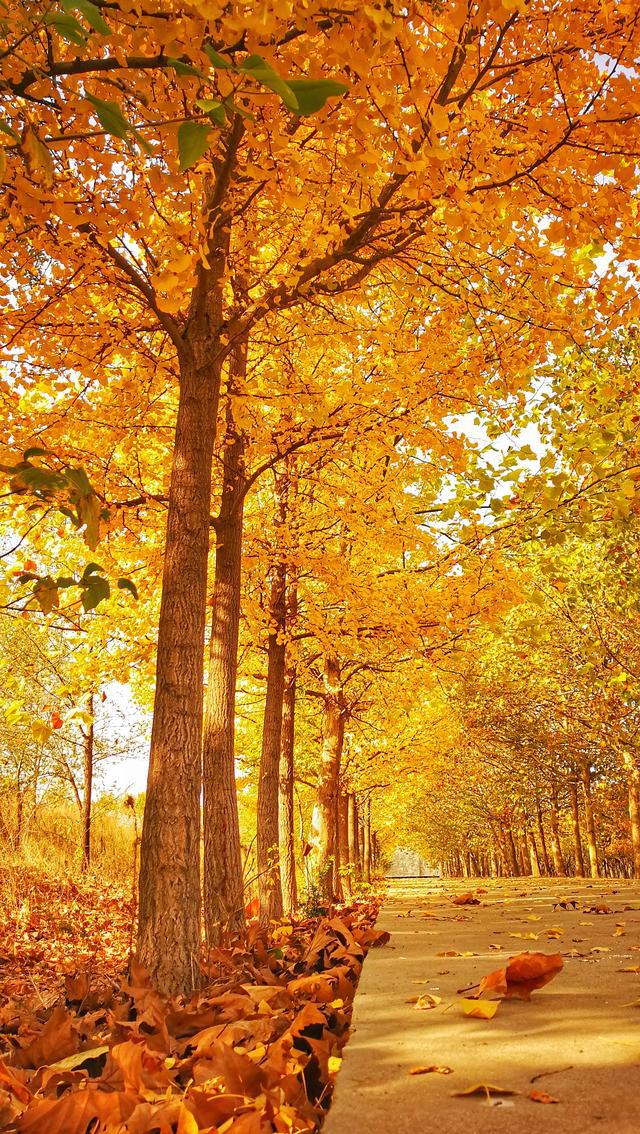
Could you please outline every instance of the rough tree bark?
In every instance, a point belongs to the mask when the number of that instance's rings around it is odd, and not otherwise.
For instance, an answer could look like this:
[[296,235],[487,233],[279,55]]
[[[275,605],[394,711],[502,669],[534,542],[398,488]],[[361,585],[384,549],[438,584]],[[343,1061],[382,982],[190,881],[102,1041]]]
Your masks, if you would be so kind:
[[335,656],[328,656],[325,661],[324,676],[324,694],[323,739],[320,768],[318,777],[316,801],[313,809],[309,841],[311,845],[311,877],[321,900],[331,903],[334,898],[333,878],[335,849],[337,840],[336,819],[336,806],[344,733],[344,705],[339,662]]
[[206,185],[203,216],[208,234],[207,261],[199,262],[186,325],[169,324],[179,363],[179,395],[169,492],[157,654],[155,697],[145,810],[140,848],[138,954],[159,990],[168,995],[192,990],[200,984],[201,923],[200,866],[200,801],[202,770],[203,678],[212,463],[223,362],[228,348],[220,337],[224,321],[223,290],[230,235],[230,214],[225,203],[244,126],[241,117],[236,115],[227,140],[226,154],[215,177]]
[[[245,924],[243,894],[242,862],[235,776],[235,711],[241,593],[243,522],[243,508],[246,485],[245,464],[246,438],[234,422],[231,395],[227,403],[225,440],[220,508],[215,523],[216,543],[212,619],[203,739],[203,827],[204,841],[203,880],[205,936],[209,946],[242,932]],[[246,377],[247,345],[244,341],[236,347],[230,363],[229,395],[242,389]]]
[[286,568],[281,559],[274,568],[270,600],[270,629],[268,643],[267,679],[257,804],[257,836],[256,845],[261,919],[265,922],[279,919],[284,911],[280,876],[279,853],[279,772],[285,678],[286,647],[284,638],[286,618]]

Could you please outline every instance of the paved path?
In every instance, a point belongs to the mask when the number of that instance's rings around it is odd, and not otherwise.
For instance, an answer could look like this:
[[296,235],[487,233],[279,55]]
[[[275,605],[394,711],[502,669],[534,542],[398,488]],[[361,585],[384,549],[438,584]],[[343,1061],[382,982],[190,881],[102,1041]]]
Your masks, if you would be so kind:
[[[389,945],[369,952],[356,998],[353,1027],[324,1134],[559,1134],[576,1133],[640,1134],[640,973],[619,972],[626,967],[640,966],[640,884],[548,879],[479,882],[481,905],[455,907],[449,898],[470,889],[470,885],[425,879],[392,883],[376,927],[391,932]],[[533,993],[531,1001],[504,1000],[492,1021],[463,1017],[457,991],[504,964],[503,958],[525,950],[564,954],[564,968],[548,986]],[[479,1083],[496,1084],[520,1093],[503,1099],[452,1097],[452,1092]],[[427,992],[443,999],[433,1010],[418,1010],[408,1001]],[[452,1068],[452,1074],[409,1075],[413,1067],[438,1064]],[[559,1098],[559,1105],[534,1103],[527,1095],[534,1088]],[[578,909],[553,909],[555,901],[566,898],[578,899]],[[611,908],[611,914],[587,914],[584,909],[600,902]],[[538,940],[510,937],[510,933],[538,933]],[[560,939],[547,938],[546,929],[562,928]],[[474,955],[442,956],[449,952]]]

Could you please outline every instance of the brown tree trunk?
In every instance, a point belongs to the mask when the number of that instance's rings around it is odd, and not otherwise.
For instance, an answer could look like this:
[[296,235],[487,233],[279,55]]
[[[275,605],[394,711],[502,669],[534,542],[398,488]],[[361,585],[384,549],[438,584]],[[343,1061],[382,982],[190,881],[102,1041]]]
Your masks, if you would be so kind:
[[280,876],[279,851],[279,775],[285,677],[286,648],[284,638],[286,618],[286,572],[284,564],[281,560],[276,565],[273,576],[270,603],[270,629],[268,643],[267,679],[257,804],[257,861],[261,916],[264,922],[281,919],[283,912],[283,903]]
[[591,794],[591,776],[588,765],[583,765],[580,772],[584,795],[585,816],[587,832],[587,844],[590,867],[590,874],[592,878],[600,877],[600,869],[598,857],[596,831]]
[[227,137],[226,155],[215,177],[206,183],[203,213],[208,239],[207,260],[199,263],[186,326],[175,337],[180,369],[179,395],[169,491],[157,652],[155,697],[145,809],[140,850],[138,933],[138,954],[160,991],[167,994],[188,992],[200,984],[201,919],[200,866],[200,802],[202,775],[203,683],[212,465],[222,368],[226,350],[219,333],[223,323],[223,285],[230,240],[230,215],[224,204],[244,126],[237,114]]
[[[204,840],[203,881],[205,937],[209,947],[241,932],[245,927],[242,864],[235,772],[235,713],[241,592],[244,493],[246,488],[245,461],[246,439],[234,423],[230,396],[226,414],[226,429],[220,509],[215,525],[216,542],[211,631],[203,740],[203,828]],[[230,362],[230,394],[243,386],[246,375],[246,344],[242,344]]]
[[205,614],[206,610],[212,461],[221,365],[210,360],[214,345],[206,338],[195,357],[182,360],[178,410],[169,495],[156,670],[156,689],[146,799],[140,851],[138,952],[159,990],[166,994],[190,991],[200,983],[200,808]]
[[548,851],[544,826],[544,818],[539,797],[537,795],[536,800],[536,816],[538,832],[540,841],[541,855],[541,867],[546,875],[551,875],[551,866]]
[[575,875],[579,877],[584,877],[584,862],[581,837],[579,807],[577,782],[573,779],[569,784],[569,791],[571,808],[574,845],[574,863]]
[[539,877],[541,873],[537,847],[535,837],[533,831],[525,824],[524,833],[524,841],[530,866],[530,871],[532,876]]
[[558,804],[557,790],[554,783],[552,787],[551,804],[549,814],[549,818],[551,837],[551,845],[554,871],[557,876],[564,876],[566,872],[562,853],[559,830]]
[[637,761],[630,755],[625,761],[628,785],[628,797],[633,863],[633,877],[640,878],[640,768]]
[[506,843],[508,854],[508,859],[511,876],[516,878],[520,873],[519,862],[512,828],[510,824],[506,823],[504,827]]
[[336,806],[344,733],[344,710],[340,676],[340,666],[337,658],[330,656],[325,660],[323,739],[316,800],[313,810],[309,842],[312,847],[311,876],[321,901],[331,903],[334,898],[333,875],[337,839],[336,820]]
[[91,721],[88,725],[85,733],[83,729],[83,772],[82,823],[82,872],[88,871],[91,863],[91,827],[92,795],[94,752],[94,725],[93,718],[94,700],[93,693],[89,695],[88,710],[91,715]]
[[[279,777],[279,838],[281,883],[284,911],[289,916],[295,913],[298,905],[296,871],[294,848],[294,756],[295,734],[296,668],[295,662],[289,662],[286,667],[282,725]],[[288,616],[291,622],[295,619],[295,609],[291,592],[295,595],[295,587],[291,587],[288,602]]]
[[364,812],[364,820],[363,829],[364,833],[363,852],[363,870],[365,882],[370,884],[372,876],[371,869],[371,798],[369,793],[365,799]]
[[352,879],[352,886],[360,878],[360,866],[357,805],[355,793],[349,791],[348,796],[348,858],[351,865]]
[[340,860],[342,868],[342,879],[344,891],[347,897],[351,897],[352,885],[352,868],[351,851],[349,835],[349,802],[347,793],[341,792],[339,796],[338,815],[338,835],[340,851]]

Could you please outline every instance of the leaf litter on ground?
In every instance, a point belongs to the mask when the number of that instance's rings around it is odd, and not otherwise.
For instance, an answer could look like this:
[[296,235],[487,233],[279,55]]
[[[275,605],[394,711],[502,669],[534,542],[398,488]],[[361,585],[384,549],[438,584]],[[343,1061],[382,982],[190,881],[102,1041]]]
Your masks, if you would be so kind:
[[[44,979],[36,996],[28,995],[28,984],[10,982],[0,1002],[0,1129],[21,1134],[86,1134],[87,1129],[132,1134],[176,1130],[181,1134],[224,1129],[230,1134],[260,1134],[316,1130],[326,1112],[350,1023],[351,1007],[362,963],[368,947],[385,943],[389,936],[372,928],[378,908],[371,902],[341,910],[340,915],[279,926],[271,934],[256,923],[250,925],[247,943],[209,951],[205,987],[193,996],[165,999],[155,991],[145,971],[133,961],[127,981],[117,980],[117,964],[112,964],[107,976],[98,968],[68,972],[61,998],[49,969],[51,989]],[[120,940],[120,966],[126,954],[127,933]],[[65,966],[73,960],[67,951]]]

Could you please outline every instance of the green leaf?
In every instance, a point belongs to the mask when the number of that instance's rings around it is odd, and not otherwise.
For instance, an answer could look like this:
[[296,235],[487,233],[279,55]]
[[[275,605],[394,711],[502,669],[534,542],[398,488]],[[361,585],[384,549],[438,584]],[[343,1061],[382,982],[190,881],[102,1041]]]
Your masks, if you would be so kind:
[[240,71],[252,78],[261,85],[266,87],[278,95],[286,107],[294,112],[298,112],[298,101],[292,90],[288,85],[263,58],[255,54],[247,57],[239,67]]
[[85,97],[95,109],[98,120],[107,133],[124,139],[133,129],[131,125],[125,118],[117,102],[103,100],[86,92]]
[[106,36],[111,34],[111,30],[104,20],[98,7],[89,0],[62,0],[62,8],[67,13],[77,10],[82,14],[91,28],[101,34]]
[[46,26],[53,26],[60,36],[65,40],[80,46],[85,44],[87,37],[87,33],[80,23],[72,16],[60,13],[49,13],[45,19]]
[[82,605],[86,613],[96,608],[99,603],[110,596],[110,587],[107,580],[98,575],[92,575],[89,584],[84,587],[82,597]]
[[117,583],[118,589],[129,591],[133,595],[134,599],[138,600],[138,591],[134,582],[127,578],[119,578]]
[[90,562],[92,563],[87,564],[83,572],[82,579],[83,582],[93,575],[97,573],[104,573],[105,569],[100,565],[94,562]]
[[225,109],[221,101],[212,99],[197,99],[195,105],[205,113],[207,114],[211,121],[220,126],[224,126],[226,121],[226,114]]
[[205,79],[207,79],[203,72],[192,65],[184,62],[176,58],[169,57],[167,60],[167,64],[173,68],[178,75],[190,75]]
[[9,124],[2,120],[0,120],[0,132],[12,138],[13,140],[17,141],[21,140],[19,134],[15,131],[13,129]]
[[65,474],[67,479],[73,487],[77,489],[82,495],[89,495],[93,493],[93,488],[83,467],[70,467],[65,470]]
[[297,113],[302,116],[314,114],[323,108],[328,98],[345,94],[349,89],[348,85],[332,80],[293,79],[295,80],[287,80],[287,84],[293,93],[298,103]]
[[35,456],[47,456],[51,454],[51,450],[39,447],[33,447],[26,450],[23,455],[26,463]]
[[224,59],[212,46],[205,44],[203,50],[211,62],[214,68],[225,70],[230,68],[231,64]]
[[180,171],[184,172],[193,166],[198,159],[209,149],[209,140],[210,126],[189,120],[182,123],[178,130],[178,143]]

